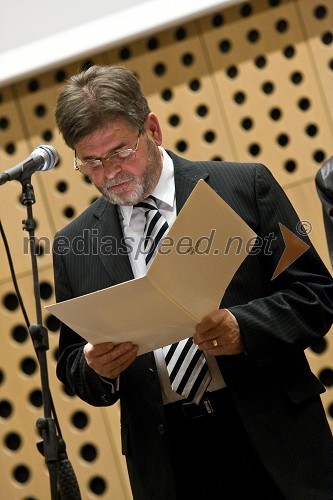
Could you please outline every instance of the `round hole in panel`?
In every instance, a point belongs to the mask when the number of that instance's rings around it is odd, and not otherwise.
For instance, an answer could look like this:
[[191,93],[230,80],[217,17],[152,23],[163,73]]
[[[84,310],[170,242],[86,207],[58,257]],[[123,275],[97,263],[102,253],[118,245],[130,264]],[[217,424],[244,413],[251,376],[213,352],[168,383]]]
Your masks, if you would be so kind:
[[149,51],[152,51],[158,49],[159,45],[158,39],[155,37],[153,37],[147,40],[146,46]]
[[47,315],[45,319],[45,324],[47,329],[52,332],[57,332],[60,328],[60,320],[53,315]]
[[260,32],[256,29],[252,29],[246,34],[247,40],[250,42],[248,43],[253,43],[253,44],[258,42],[259,41],[261,36]]
[[95,445],[91,443],[86,443],[81,447],[80,451],[80,455],[85,461],[89,462],[93,462],[97,458],[98,454],[97,449]]
[[293,58],[296,54],[296,51],[294,46],[293,45],[289,45],[283,49],[283,54],[285,58],[289,59]]
[[262,90],[265,94],[269,95],[273,93],[275,89],[275,87],[274,83],[270,81],[265,81],[262,86]]
[[240,105],[244,104],[246,100],[246,96],[244,92],[242,91],[238,91],[234,94],[233,98],[236,104]]
[[22,343],[26,342],[27,338],[28,338],[29,334],[27,327],[23,325],[17,324],[19,325],[14,326],[11,332],[12,339],[16,342],[18,343]]
[[305,130],[306,134],[310,137],[315,137],[318,133],[318,128],[317,124],[313,123],[307,125]]
[[33,389],[29,394],[28,398],[31,405],[37,408],[38,408],[42,407],[43,403],[42,391],[39,389]]
[[258,69],[262,69],[266,67],[267,63],[267,59],[265,55],[260,55],[256,57],[254,61],[255,65]]
[[67,78],[67,75],[65,70],[63,69],[59,69],[55,74],[55,81],[59,83],[60,83],[64,82]]
[[282,110],[280,108],[276,107],[275,107],[270,110],[269,115],[272,120],[277,121],[282,118]]
[[252,13],[252,5],[250,3],[246,3],[242,5],[241,4],[240,11],[240,16],[243,17],[247,17],[251,15]]
[[322,338],[312,344],[309,349],[313,352],[317,354],[321,354],[325,352],[328,346],[327,344],[327,340],[324,338]]
[[281,147],[285,147],[289,144],[290,140],[289,135],[285,133],[280,133],[276,139],[276,141]]
[[170,88],[166,88],[168,89],[164,89],[161,93],[161,99],[167,102],[171,100],[172,100],[173,96],[173,92]]
[[67,384],[61,384],[61,386],[63,393],[67,396],[72,397],[76,397],[75,393],[72,390]]
[[295,172],[297,168],[297,164],[295,160],[291,159],[289,159],[284,162],[284,169],[289,173],[293,173]]
[[209,130],[205,132],[203,137],[205,142],[209,143],[213,143],[216,139],[216,134],[213,130]]
[[252,129],[253,127],[253,119],[250,117],[244,117],[241,122],[241,126],[243,129],[247,131]]
[[39,104],[35,107],[34,111],[35,115],[39,118],[40,118],[44,117],[47,113],[47,109],[45,105],[43,104]]
[[71,422],[74,427],[81,430],[82,429],[84,429],[89,423],[89,418],[87,413],[82,411],[77,411],[72,415],[71,420]]
[[53,289],[52,285],[48,282],[41,282],[39,287],[40,289],[40,296],[42,300],[47,300],[51,297],[53,293]]
[[0,416],[3,418],[8,418],[12,415],[13,411],[13,406],[11,402],[7,400],[1,400],[0,403]]
[[213,16],[211,20],[211,25],[215,28],[221,27],[224,23],[224,18],[222,14],[217,14]]
[[313,14],[316,19],[321,20],[327,17],[327,9],[325,5],[316,5],[314,9]]
[[16,150],[16,145],[12,142],[10,142],[6,144],[4,149],[8,155],[12,155],[15,154]]
[[21,465],[18,465],[13,469],[12,474],[13,478],[19,483],[23,484],[29,481],[29,480],[31,476],[31,472],[29,467],[23,464],[19,464]]
[[20,363],[20,368],[22,372],[26,375],[30,376],[34,374],[36,372],[37,368],[37,360],[31,357],[26,357],[22,359]]
[[82,63],[81,67],[82,69],[82,71],[86,71],[95,64],[94,63],[92,60],[86,60]]
[[188,148],[187,142],[184,140],[179,140],[176,144],[176,149],[180,152],[184,153]]
[[22,439],[20,435],[16,432],[9,432],[4,436],[3,440],[4,444],[8,450],[15,451],[19,450],[22,444]]
[[181,121],[181,117],[178,115],[176,114],[174,114],[170,116],[168,120],[169,124],[173,127],[177,127],[179,125]]
[[230,40],[228,39],[223,39],[225,40],[221,40],[219,44],[219,48],[220,52],[225,53],[231,52],[230,51],[232,47],[232,44]]
[[101,476],[94,476],[89,482],[89,487],[92,493],[96,495],[103,495],[105,492],[107,488],[107,483],[105,479]]
[[27,90],[28,88],[29,92],[35,92],[39,90],[40,89],[40,85],[38,80],[36,79],[32,79],[34,80],[30,80],[27,85]]
[[333,385],[333,368],[329,367],[327,367],[322,369],[321,369],[319,373],[319,378],[323,385],[325,385],[325,387],[332,387]]
[[333,402],[329,404],[327,409],[327,413],[329,416],[330,417],[333,419]]
[[65,181],[59,181],[56,186],[56,190],[61,193],[64,193],[68,191],[68,183]]
[[192,79],[189,83],[189,87],[193,92],[197,92],[201,87],[200,80],[198,79]]
[[283,33],[287,32],[289,28],[289,24],[287,20],[285,19],[279,19],[275,24],[275,29],[277,32],[282,34]]
[[181,60],[183,65],[186,66],[190,66],[195,63],[195,58],[193,54],[189,53],[185,53],[187,54],[183,54]]
[[315,151],[314,150],[313,157],[314,161],[318,164],[319,164],[323,163],[326,157],[326,155],[324,151],[319,149]]
[[326,32],[322,35],[321,39],[323,44],[329,46],[332,44],[333,38],[333,33],[331,32]]
[[3,298],[2,303],[3,301],[3,306],[9,311],[15,311],[19,306],[19,302],[16,294],[11,292],[8,292]]
[[63,211],[63,215],[67,218],[70,219],[74,217],[76,212],[74,207],[70,206],[66,206],[68,207],[64,207]]
[[129,48],[127,47],[123,47],[119,52],[119,58],[122,60],[126,60],[130,58],[131,56],[131,52]]
[[45,130],[42,135],[42,139],[47,142],[48,142],[52,141],[53,137],[53,133],[52,131],[48,129],[49,130]]
[[254,157],[258,156],[259,155],[261,151],[261,147],[260,144],[254,143],[252,144],[250,144],[248,150],[250,155]]
[[175,30],[174,37],[176,41],[181,41],[187,38],[187,31],[184,27],[179,27],[176,31]]
[[298,85],[302,83],[303,81],[303,74],[299,71],[295,71],[291,74],[290,78],[291,82],[295,85]]
[[10,126],[10,121],[7,117],[3,116],[1,117],[0,118],[0,128],[1,130],[5,130],[9,128]]
[[308,97],[303,97],[298,100],[298,106],[301,111],[307,111],[309,110],[311,106],[311,102]]
[[229,67],[228,67],[226,71],[227,76],[231,79],[236,78],[238,75],[238,70],[237,66],[233,65]]
[[52,352],[53,360],[54,358],[55,362],[57,362],[59,358],[59,348],[57,347],[55,347]]
[[197,106],[196,110],[196,114],[202,118],[207,116],[209,111],[207,105],[203,104],[202,104],[198,106]]
[[163,63],[158,63],[154,66],[153,70],[156,76],[160,76],[158,77],[165,75],[166,71],[166,65]]

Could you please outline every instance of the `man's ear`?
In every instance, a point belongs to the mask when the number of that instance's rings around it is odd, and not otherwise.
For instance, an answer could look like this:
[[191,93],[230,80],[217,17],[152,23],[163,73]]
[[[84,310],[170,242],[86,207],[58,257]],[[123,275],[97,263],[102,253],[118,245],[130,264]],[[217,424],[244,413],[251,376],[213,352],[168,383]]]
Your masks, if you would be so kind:
[[157,146],[160,146],[162,143],[162,131],[157,116],[153,113],[149,113],[149,114],[146,121],[146,129],[148,133],[150,132],[153,139]]

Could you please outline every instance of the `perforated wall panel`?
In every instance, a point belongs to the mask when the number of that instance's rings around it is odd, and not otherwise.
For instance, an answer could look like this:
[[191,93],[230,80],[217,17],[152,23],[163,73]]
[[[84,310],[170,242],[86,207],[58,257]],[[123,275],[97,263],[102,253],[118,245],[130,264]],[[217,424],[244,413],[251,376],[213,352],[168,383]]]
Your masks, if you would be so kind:
[[[309,232],[310,237],[326,264],[330,268],[320,203],[314,186],[314,176],[324,161],[332,155],[333,109],[332,85],[333,75],[332,33],[333,9],[331,0],[255,0],[242,3],[96,55],[0,89],[0,171],[24,160],[39,144],[52,144],[60,153],[60,163],[52,171],[33,174],[33,185],[36,202],[33,206],[36,229],[41,300],[43,306],[54,302],[51,244],[55,231],[69,222],[96,198],[97,192],[81,175],[73,170],[73,154],[64,144],[56,129],[53,115],[57,95],[66,78],[92,64],[123,64],[138,73],[152,110],[158,115],[164,131],[163,145],[190,159],[217,159],[263,162],[268,166],[287,193]],[[43,458],[36,448],[36,442],[41,440],[35,423],[43,414],[39,366],[12,281],[3,241],[0,239],[0,322],[2,345],[0,356],[0,500],[49,499],[49,474]],[[119,408],[92,408],[66,392],[55,376],[59,324],[55,318],[43,313],[43,321],[48,331],[49,345],[47,356],[51,392],[70,459],[78,479],[83,499],[129,500],[131,496],[124,459],[120,452]],[[36,317],[27,230],[22,229],[22,222],[26,217],[26,208],[21,202],[21,185],[16,181],[0,187],[0,216],[9,244],[19,285],[30,322],[35,323]],[[333,429],[333,348],[331,331],[322,342],[307,351],[310,364],[327,389],[323,400],[330,424]]]

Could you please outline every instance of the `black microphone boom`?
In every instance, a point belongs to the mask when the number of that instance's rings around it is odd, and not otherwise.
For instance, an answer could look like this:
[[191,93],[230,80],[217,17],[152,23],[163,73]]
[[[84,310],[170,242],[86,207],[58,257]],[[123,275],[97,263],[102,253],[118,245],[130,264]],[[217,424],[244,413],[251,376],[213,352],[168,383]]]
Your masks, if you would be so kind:
[[4,184],[9,181],[16,180],[21,180],[28,179],[36,171],[45,171],[53,168],[59,162],[59,156],[57,150],[53,146],[47,145],[40,145],[35,149],[27,159],[0,174],[0,185]]

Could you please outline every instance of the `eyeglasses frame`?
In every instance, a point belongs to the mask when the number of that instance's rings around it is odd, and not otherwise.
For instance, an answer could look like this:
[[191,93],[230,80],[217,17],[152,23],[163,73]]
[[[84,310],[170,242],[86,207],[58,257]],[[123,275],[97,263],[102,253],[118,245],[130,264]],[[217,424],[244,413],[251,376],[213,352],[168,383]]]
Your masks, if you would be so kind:
[[[94,159],[93,161],[100,161],[100,163],[104,170],[104,161],[109,162],[110,162],[112,158],[120,154],[120,153],[129,152],[128,156],[129,156],[136,153],[139,145],[140,137],[142,134],[142,129],[140,129],[138,134],[136,143],[134,147],[135,148],[128,148],[121,150],[115,152],[106,158],[103,159],[99,158]],[[74,150],[74,169],[75,171],[79,171],[85,175],[87,175],[82,172],[81,168],[84,163],[80,165],[78,165],[77,160],[76,150]],[[96,167],[96,169],[98,168],[100,167]],[[128,158],[127,156],[125,159]]]

